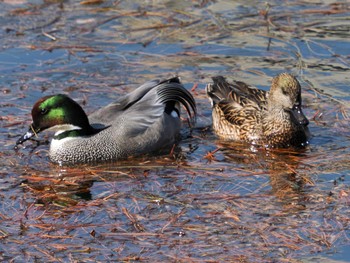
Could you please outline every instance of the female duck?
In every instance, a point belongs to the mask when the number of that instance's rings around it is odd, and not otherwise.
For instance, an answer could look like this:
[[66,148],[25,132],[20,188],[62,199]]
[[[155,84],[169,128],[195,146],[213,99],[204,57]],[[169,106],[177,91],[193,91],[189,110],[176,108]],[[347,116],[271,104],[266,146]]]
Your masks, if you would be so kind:
[[301,88],[297,79],[293,76],[286,73],[282,73],[273,79],[271,88],[269,92],[251,87],[242,82],[236,81],[229,83],[221,76],[213,77],[213,83],[207,85],[206,90],[207,94],[212,105],[213,129],[221,138],[232,140],[240,140],[268,147],[285,147],[294,146],[298,147],[307,145],[309,132],[307,126],[309,122],[301,110]]
[[83,109],[73,100],[63,94],[43,97],[36,102],[32,110],[32,117],[33,121],[27,133],[22,136],[15,144],[21,144],[42,131],[49,130],[56,132],[50,144],[49,156],[52,162],[63,164],[74,164],[117,160],[131,156],[155,152],[171,146],[175,143],[180,130],[180,104],[184,105],[192,122],[194,122],[196,113],[196,106],[193,97],[180,83],[179,77],[161,81],[155,80],[147,82],[132,92],[92,114],[87,117]]

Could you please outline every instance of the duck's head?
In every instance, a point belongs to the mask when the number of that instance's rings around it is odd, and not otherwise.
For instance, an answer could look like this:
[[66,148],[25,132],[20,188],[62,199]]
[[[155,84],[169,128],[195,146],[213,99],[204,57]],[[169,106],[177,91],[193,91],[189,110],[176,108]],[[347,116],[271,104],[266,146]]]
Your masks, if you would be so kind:
[[309,122],[303,113],[301,108],[302,104],[301,93],[301,87],[299,81],[292,75],[287,73],[283,73],[273,78],[271,88],[269,93],[270,107],[280,107],[285,111],[290,113],[292,121],[300,125],[306,126]]
[[88,119],[84,111],[79,104],[67,96],[62,94],[57,94],[59,95],[47,96],[42,98],[37,101],[34,105],[31,112],[32,116],[33,122],[30,126],[28,131],[17,140],[16,145],[21,144],[26,141],[30,139],[34,136],[42,131],[47,130],[51,130],[56,132],[56,135],[66,131],[77,130],[89,130],[91,127],[89,123]]

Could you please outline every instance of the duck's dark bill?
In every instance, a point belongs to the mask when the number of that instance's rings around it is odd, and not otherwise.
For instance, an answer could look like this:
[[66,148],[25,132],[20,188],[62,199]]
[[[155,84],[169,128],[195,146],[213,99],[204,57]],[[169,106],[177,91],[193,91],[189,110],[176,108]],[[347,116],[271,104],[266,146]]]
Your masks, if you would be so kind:
[[292,121],[301,125],[303,125],[305,126],[309,124],[309,122],[305,115],[303,113],[301,109],[300,105],[294,105],[292,110],[291,111]]
[[17,140],[16,145],[22,144],[26,141],[30,139],[34,136],[35,136],[36,133],[33,131],[32,126],[31,126],[28,131]]

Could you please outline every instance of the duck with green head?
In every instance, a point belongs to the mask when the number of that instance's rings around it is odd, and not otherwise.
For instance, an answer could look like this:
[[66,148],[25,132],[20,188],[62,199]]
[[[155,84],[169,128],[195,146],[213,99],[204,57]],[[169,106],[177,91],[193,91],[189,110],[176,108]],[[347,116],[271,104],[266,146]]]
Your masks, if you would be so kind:
[[32,116],[33,121],[28,130],[16,143],[18,146],[44,130],[54,131],[55,133],[50,145],[49,156],[52,162],[61,164],[92,163],[119,160],[127,157],[157,152],[170,147],[177,141],[181,126],[180,111],[180,103],[184,106],[193,124],[196,114],[196,105],[192,96],[183,86],[177,76],[163,81],[155,80],[147,82],[132,92],[122,97],[118,100],[98,110],[87,117],[80,105],[66,95],[60,94],[41,98],[33,105]]

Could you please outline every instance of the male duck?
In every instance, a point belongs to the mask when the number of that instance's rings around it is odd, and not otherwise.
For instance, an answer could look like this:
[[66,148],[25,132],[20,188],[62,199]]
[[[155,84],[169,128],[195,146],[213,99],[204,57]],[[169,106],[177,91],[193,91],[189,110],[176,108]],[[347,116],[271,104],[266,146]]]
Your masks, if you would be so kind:
[[88,118],[80,105],[65,95],[60,94],[41,98],[33,105],[32,116],[33,121],[27,133],[22,136],[15,144],[21,144],[43,130],[51,130],[56,132],[50,144],[49,156],[52,162],[62,164],[86,163],[116,160],[132,156],[155,152],[173,145],[179,133],[181,124],[180,113],[180,103],[184,106],[192,122],[196,121],[196,107],[194,99],[181,83],[178,76],[164,81],[155,80],[147,82],[132,92],[93,113]]
[[207,85],[206,92],[212,105],[213,128],[217,135],[224,139],[245,141],[270,148],[277,147],[302,147],[307,145],[309,132],[307,126],[309,122],[301,110],[301,88],[297,79],[293,76],[287,73],[283,73],[273,78],[271,88],[269,92],[251,87],[244,83],[239,81],[228,83],[223,76],[213,77],[213,83]]

